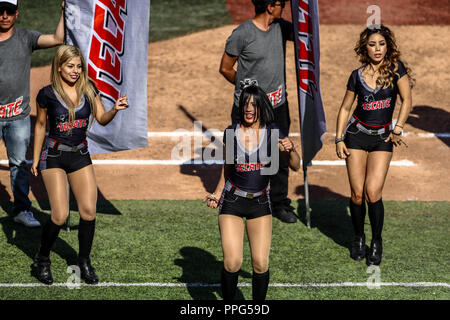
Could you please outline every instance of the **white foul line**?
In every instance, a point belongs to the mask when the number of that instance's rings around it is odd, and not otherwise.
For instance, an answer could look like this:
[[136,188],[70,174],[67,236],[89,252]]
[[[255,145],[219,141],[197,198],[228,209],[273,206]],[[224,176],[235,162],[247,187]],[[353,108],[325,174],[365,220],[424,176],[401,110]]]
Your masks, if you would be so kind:
[[[170,132],[147,132],[148,138],[160,138],[171,137],[175,138],[182,137],[199,137],[204,136],[208,138],[213,137],[211,136],[218,137],[223,137],[223,131],[210,131],[208,130],[203,132],[201,131],[178,131],[177,130]],[[450,133],[424,133],[406,132],[403,136],[409,136],[413,137],[415,136],[421,138],[430,138],[434,137],[441,138],[450,138]],[[292,137],[300,137],[300,133],[290,133],[289,136]],[[330,133],[328,132],[324,135],[330,135],[335,136],[335,133]]]
[[[369,287],[374,286],[411,287],[443,287],[450,288],[450,284],[439,282],[381,282],[377,283],[369,282],[344,282],[340,283],[272,283],[268,285],[271,287]],[[153,282],[137,283],[125,283],[103,282],[95,285],[89,285],[82,283],[79,285],[89,287],[220,287],[219,283],[212,284],[204,283],[157,283]],[[61,287],[74,286],[73,282],[69,284],[65,283],[55,283],[50,286],[40,283],[0,283],[0,288],[22,288],[45,287]],[[239,283],[238,287],[250,287],[252,283]]]
[[[133,165],[137,166],[148,165],[164,165],[169,166],[192,165],[223,165],[225,161],[221,160],[203,160],[199,159],[183,160],[139,160],[122,159],[118,160],[92,160],[93,165]],[[313,160],[311,165],[322,166],[345,166],[345,160]],[[418,165],[412,161],[406,160],[398,160],[396,161],[391,161],[390,166],[405,167],[412,167]],[[0,160],[0,165],[9,165],[8,160]],[[29,159],[26,163],[30,164],[33,162]],[[301,163],[302,166],[302,160]]]
[[[225,162],[222,160],[203,160],[199,159],[197,160],[192,160],[93,160],[93,164],[98,165],[173,165],[177,166],[184,165],[221,165]],[[319,160],[315,161],[313,160],[311,165],[324,166],[345,166],[345,160]],[[391,166],[405,167],[409,167],[416,166],[414,162],[407,160],[401,160],[397,161],[391,161]]]

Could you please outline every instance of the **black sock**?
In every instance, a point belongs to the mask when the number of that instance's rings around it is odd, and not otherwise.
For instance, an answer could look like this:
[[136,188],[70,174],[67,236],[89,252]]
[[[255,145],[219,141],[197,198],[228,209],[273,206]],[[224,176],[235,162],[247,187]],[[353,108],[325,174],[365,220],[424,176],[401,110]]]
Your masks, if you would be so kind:
[[232,273],[229,272],[223,268],[221,276],[221,286],[223,298],[225,300],[234,300],[236,292],[238,281],[238,277],[239,271]]
[[354,230],[356,236],[361,237],[364,235],[364,226],[366,211],[365,201],[363,200],[361,205],[355,204],[350,198],[350,210],[352,222]]
[[269,281],[269,270],[267,270],[267,271],[261,274],[257,273],[253,271],[252,280],[252,299],[258,301],[265,300],[267,292]]
[[47,223],[45,225],[42,232],[41,239],[41,246],[39,252],[40,255],[45,257],[49,257],[51,249],[59,234],[59,232],[61,228],[61,226],[56,225],[50,218]]
[[383,204],[382,199],[379,200],[373,203],[368,202],[368,209],[369,217],[371,225],[372,233],[372,240],[381,240],[381,237],[384,219],[384,208]]
[[87,221],[80,218],[79,227],[78,237],[79,241],[79,258],[84,259],[85,259],[89,258],[92,246],[94,236],[95,228],[95,219],[91,221]]

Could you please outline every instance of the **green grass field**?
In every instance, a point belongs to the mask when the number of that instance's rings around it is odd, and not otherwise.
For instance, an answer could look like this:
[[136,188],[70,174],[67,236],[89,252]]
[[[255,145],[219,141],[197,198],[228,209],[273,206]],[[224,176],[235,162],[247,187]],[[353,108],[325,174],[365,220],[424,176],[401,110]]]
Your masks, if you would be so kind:
[[[221,300],[219,284],[222,259],[216,211],[205,207],[200,201],[103,201],[98,204],[97,228],[92,255],[92,260],[102,283],[117,283],[124,284],[153,283],[153,286],[83,286],[79,289],[70,289],[63,285],[19,287],[6,284],[36,284],[37,280],[30,275],[30,265],[40,243],[41,228],[29,229],[14,223],[7,213],[12,205],[8,202],[0,202],[0,300],[83,299],[127,300],[144,299],[167,300],[172,299]],[[379,289],[370,289],[365,286],[323,287],[292,287],[270,286],[267,298],[275,300],[343,299],[388,300],[433,299],[448,300],[450,296],[448,285],[450,281],[449,267],[450,255],[448,248],[450,202],[387,202],[385,204],[384,254],[380,272],[381,283],[416,283],[423,282],[444,283],[448,286],[424,287],[384,286]],[[363,262],[355,262],[349,258],[349,248],[352,235],[351,221],[347,213],[347,203],[342,201],[312,201],[312,228],[308,229],[304,222],[290,225],[274,220],[270,267],[272,284],[319,284],[366,283],[371,275]],[[151,0],[149,41],[159,41],[198,31],[232,23],[223,0]],[[20,0],[20,14],[18,26],[46,33],[54,33],[60,12],[61,0]],[[56,284],[65,284],[70,275],[66,271],[68,266],[76,263],[78,247],[77,231],[78,215],[73,207],[72,219],[73,231],[62,231],[51,254],[52,269]],[[248,244],[245,238],[244,261],[241,272],[238,299],[251,299],[251,264]],[[55,49],[35,51],[32,66],[49,65]],[[33,202],[35,215],[43,224],[49,217],[49,204]],[[370,236],[370,226],[366,223],[366,231]],[[304,212],[302,201],[299,212]],[[200,283],[212,286],[194,285]]]
[[[41,229],[28,229],[13,222],[7,214],[11,203],[1,203],[0,220],[2,231],[0,237],[0,299],[106,299],[132,300],[139,299],[166,300],[221,300],[220,290],[218,286],[223,261],[217,222],[216,210],[207,208],[201,201],[105,201],[99,202],[97,224],[92,259],[101,283],[119,283],[124,284],[157,283],[163,286],[83,286],[79,289],[70,289],[64,285],[35,287],[5,287],[5,284],[34,284],[39,282],[29,274],[32,259],[39,246]],[[448,272],[450,257],[448,248],[450,202],[397,202],[387,201],[384,234],[384,250],[383,261],[380,267],[380,282],[385,283],[412,283],[425,282],[444,283],[448,286],[423,287],[382,286],[378,289],[369,289],[366,285],[355,287],[269,287],[267,298],[275,300],[356,299],[371,300],[450,299],[450,276]],[[364,262],[357,262],[349,259],[349,248],[352,235],[350,218],[347,214],[346,201],[313,201],[312,228],[308,229],[304,223],[284,224],[274,218],[273,239],[270,260],[271,284],[287,284],[366,283],[371,275],[367,273],[367,267]],[[75,264],[78,250],[77,230],[78,218],[75,207],[70,219],[74,227],[70,232],[62,231],[51,254],[52,270],[56,284],[65,284],[70,276],[66,271],[69,265]],[[248,243],[245,238],[244,260],[239,281],[243,285],[239,287],[238,299],[251,299],[251,263]],[[48,204],[34,202],[33,206],[36,217],[43,223],[49,218]],[[370,236],[370,227],[366,220],[366,232]],[[197,286],[198,283],[216,286]]]
[[[164,40],[207,29],[218,27],[232,23],[231,18],[226,8],[225,0],[151,0],[150,26],[149,29],[149,41],[152,42]],[[17,26],[38,31],[45,34],[49,34],[54,33],[61,13],[61,0],[20,0],[19,5],[19,18],[17,22]],[[33,53],[32,62],[33,67],[51,64],[52,58],[56,49],[52,48],[53,49],[39,50]]]

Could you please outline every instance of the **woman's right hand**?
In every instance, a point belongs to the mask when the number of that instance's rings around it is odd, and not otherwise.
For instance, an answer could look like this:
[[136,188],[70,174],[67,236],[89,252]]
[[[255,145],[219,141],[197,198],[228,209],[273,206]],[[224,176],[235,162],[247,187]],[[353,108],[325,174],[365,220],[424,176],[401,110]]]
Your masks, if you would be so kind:
[[206,202],[208,207],[212,208],[216,208],[218,207],[219,199],[216,198],[215,194],[208,194],[203,200],[204,204]]
[[341,141],[336,144],[336,153],[338,157],[338,158],[342,159],[346,159],[350,154],[350,153],[347,148],[344,142],[342,141]]
[[38,161],[37,163],[33,162],[31,166],[31,170],[30,168],[32,175],[37,177],[39,173],[38,165]]

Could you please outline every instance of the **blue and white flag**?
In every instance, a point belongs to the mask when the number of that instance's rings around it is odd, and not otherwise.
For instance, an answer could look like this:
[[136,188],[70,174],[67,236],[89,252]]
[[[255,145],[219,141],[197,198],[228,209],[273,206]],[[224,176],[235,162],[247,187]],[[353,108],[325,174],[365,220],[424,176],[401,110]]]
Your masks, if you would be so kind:
[[320,86],[320,52],[319,29],[318,0],[292,0],[291,4],[294,33],[295,55],[296,61],[298,94],[301,132],[302,152],[302,158],[304,166],[311,165],[311,161],[323,145],[322,136],[326,131],[326,122],[322,102]]
[[148,146],[147,130],[147,79],[150,0],[66,0],[65,9],[66,43],[81,48],[87,64],[89,77],[93,80],[100,92],[106,112],[114,106],[115,101],[124,93],[128,96],[129,108],[119,112],[113,120],[106,126],[101,126],[96,121],[87,133],[90,153],[105,153]]

